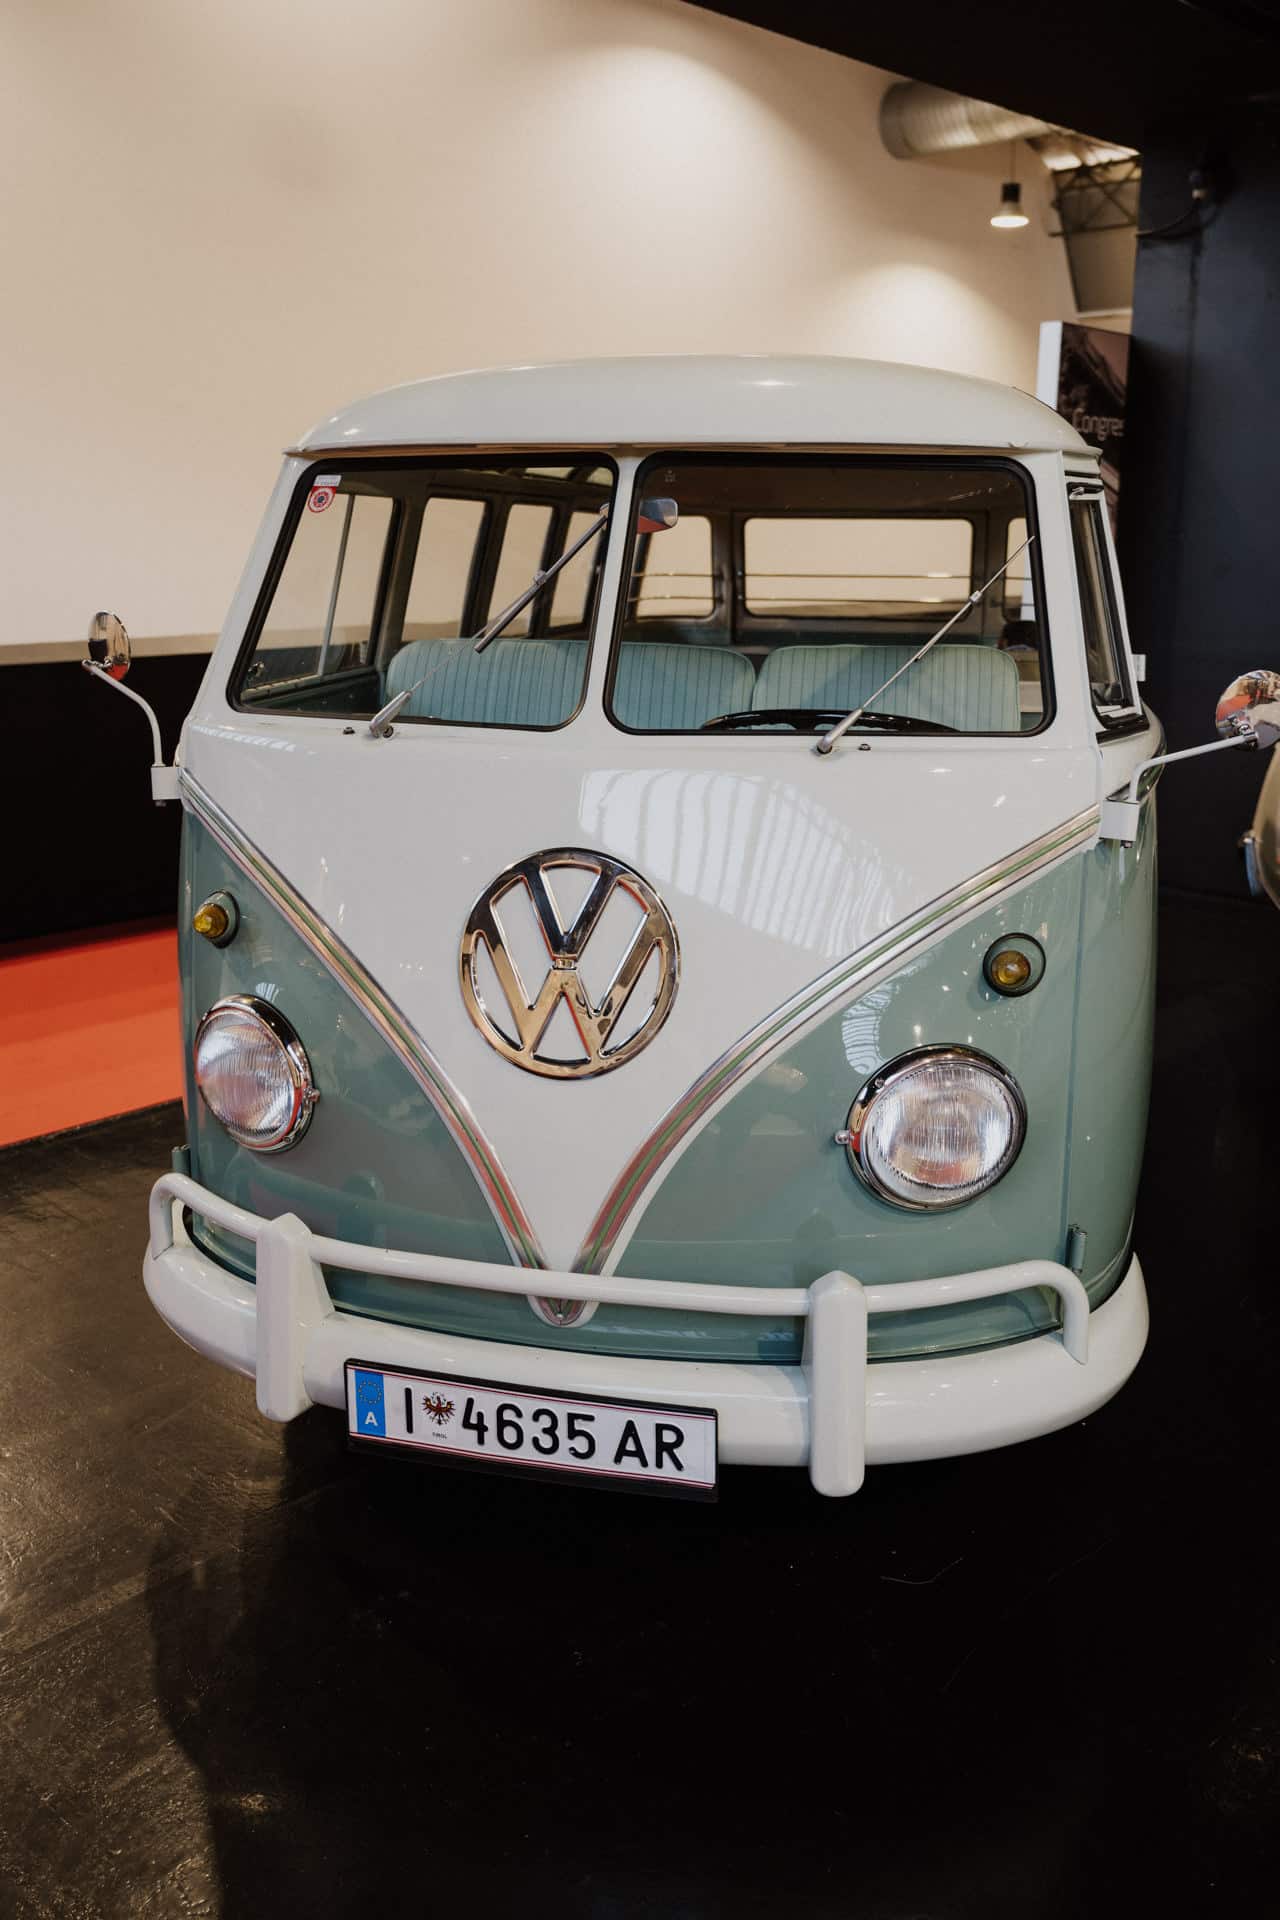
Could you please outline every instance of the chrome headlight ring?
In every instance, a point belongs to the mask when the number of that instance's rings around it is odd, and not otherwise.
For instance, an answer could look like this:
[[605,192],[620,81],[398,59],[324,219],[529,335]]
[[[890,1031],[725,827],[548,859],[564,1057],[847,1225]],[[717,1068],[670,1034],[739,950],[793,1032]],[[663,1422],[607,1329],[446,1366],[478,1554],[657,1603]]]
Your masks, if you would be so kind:
[[[863,1085],[853,1103],[844,1128],[837,1136],[858,1179],[879,1199],[899,1209],[920,1212],[945,1212],[963,1205],[991,1189],[1013,1166],[1024,1142],[1027,1124],[1026,1104],[1017,1081],[1001,1064],[979,1050],[955,1045],[933,1045],[910,1050],[884,1065]],[[922,1087],[920,1099],[950,1096],[954,1102],[974,1093],[993,1095],[991,1114],[995,1121],[995,1150],[973,1177],[951,1188],[894,1167],[884,1142],[875,1138],[875,1121],[887,1112],[885,1102],[902,1101],[912,1079],[922,1080],[931,1075],[934,1088]],[[891,1169],[901,1184],[892,1185],[887,1169]]]
[[[319,1096],[307,1054],[292,1024],[270,1003],[255,995],[233,995],[220,998],[206,1012],[197,1026],[193,1047],[196,1086],[208,1110],[238,1143],[258,1153],[278,1153],[295,1145],[306,1131]],[[276,1092],[280,1115],[268,1133],[238,1123],[228,1104],[223,1111],[215,1101],[206,1082],[213,1078],[208,1061],[208,1043],[222,1031],[238,1026],[248,1031],[249,1039],[268,1045],[283,1076]]]

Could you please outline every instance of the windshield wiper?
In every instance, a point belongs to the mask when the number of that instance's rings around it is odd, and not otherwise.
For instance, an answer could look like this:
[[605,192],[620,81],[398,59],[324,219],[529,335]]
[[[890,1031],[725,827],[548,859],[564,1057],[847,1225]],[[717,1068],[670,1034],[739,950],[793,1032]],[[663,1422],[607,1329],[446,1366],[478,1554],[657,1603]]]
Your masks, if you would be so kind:
[[[474,652],[482,653],[589,542],[596,538],[608,522],[610,509],[607,504],[594,521],[573,544],[565,549],[549,567],[536,572],[529,586],[469,640]],[[642,534],[663,531],[678,523],[678,505],[673,499],[642,499],[637,512],[637,531]],[[394,696],[370,720],[368,731],[375,738],[384,737],[407,702],[422,686],[441,663],[437,662],[413,685]]]
[[814,751],[820,755],[829,755],[840,738],[859,722],[880,696],[933,648],[954,625],[967,614],[970,608],[978,605],[985,595],[1007,570],[1014,560],[1031,545],[1036,536],[1032,533],[1006,560],[983,586],[971,593],[959,609],[899,668],[869,696],[867,703],[847,714],[815,743]]
[[[474,651],[480,653],[509,626],[518,615],[538,594],[607,524],[610,509],[606,506],[588,529],[547,568],[536,572],[530,585],[513,601],[471,638]],[[380,708],[370,721],[368,731],[373,738],[385,737],[392,724],[410,698],[422,687],[441,662],[436,662],[412,685],[394,696]]]
[[[831,727],[843,720],[842,710],[782,707],[721,714],[702,724],[698,731],[726,732],[784,724],[800,730],[817,726]],[[871,726],[887,731],[952,734],[958,730],[947,724],[908,714],[895,714],[864,707],[859,714],[857,724]]]

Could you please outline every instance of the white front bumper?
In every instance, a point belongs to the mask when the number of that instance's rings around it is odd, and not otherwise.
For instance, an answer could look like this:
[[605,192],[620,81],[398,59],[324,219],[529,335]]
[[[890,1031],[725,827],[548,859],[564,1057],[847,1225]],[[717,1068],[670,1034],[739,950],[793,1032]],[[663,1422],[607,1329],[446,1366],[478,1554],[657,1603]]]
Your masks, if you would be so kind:
[[[534,1271],[363,1247],[312,1234],[294,1215],[268,1221],[237,1208],[183,1176],[169,1173],[154,1188],[144,1279],[149,1298],[169,1325],[196,1350],[256,1380],[259,1407],[269,1418],[289,1420],[312,1404],[346,1407],[344,1364],[350,1358],[459,1377],[490,1378],[535,1391],[595,1393],[633,1401],[714,1408],[719,1416],[720,1458],[726,1462],[807,1467],[817,1491],[838,1496],[858,1490],[866,1465],[989,1450],[1057,1429],[1087,1416],[1118,1391],[1140,1358],[1149,1328],[1145,1285],[1136,1254],[1115,1293],[1091,1315],[1080,1278],[1054,1262],[1034,1261],[938,1279],[867,1288],[846,1273],[827,1274],[807,1288],[768,1290],[537,1271],[538,1293],[656,1307],[806,1319],[805,1360],[793,1366],[657,1360],[490,1342],[369,1319],[334,1308],[323,1279],[323,1264],[439,1284],[527,1294]],[[1053,1288],[1061,1303],[1064,1331],[967,1354],[867,1364],[867,1314],[977,1299],[1036,1287]],[[238,1278],[193,1246],[179,1216],[183,1205],[256,1243],[256,1286]]]

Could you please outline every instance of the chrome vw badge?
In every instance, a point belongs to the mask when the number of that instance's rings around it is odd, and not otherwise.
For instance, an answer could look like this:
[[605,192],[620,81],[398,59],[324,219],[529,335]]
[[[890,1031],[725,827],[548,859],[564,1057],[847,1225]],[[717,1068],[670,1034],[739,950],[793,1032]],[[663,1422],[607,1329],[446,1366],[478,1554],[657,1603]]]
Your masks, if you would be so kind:
[[659,896],[635,870],[598,852],[555,848],[535,854],[501,872],[472,908],[463,936],[460,957],[461,989],[470,1016],[490,1045],[523,1070],[555,1078],[589,1077],[609,1071],[629,1060],[655,1037],[670,1010],[678,980],[678,944],[674,926]]

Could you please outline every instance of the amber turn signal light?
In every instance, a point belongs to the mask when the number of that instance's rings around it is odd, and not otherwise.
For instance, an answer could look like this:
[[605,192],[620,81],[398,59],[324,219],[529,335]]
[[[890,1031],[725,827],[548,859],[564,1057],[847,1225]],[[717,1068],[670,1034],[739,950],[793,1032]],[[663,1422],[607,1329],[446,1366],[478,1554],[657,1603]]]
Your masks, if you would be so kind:
[[989,967],[989,976],[992,984],[1002,990],[1015,990],[1028,982],[1031,975],[1031,963],[1024,954],[1009,949],[1001,951],[992,957]]
[[235,901],[228,893],[218,893],[206,899],[195,911],[192,921],[193,930],[216,946],[226,945],[234,936],[237,930],[239,917]]
[[983,971],[987,984],[995,991],[1006,996],[1016,996],[1028,991],[1038,983],[1044,972],[1045,962],[1042,947],[1028,936],[1017,935],[993,944],[984,957]]

